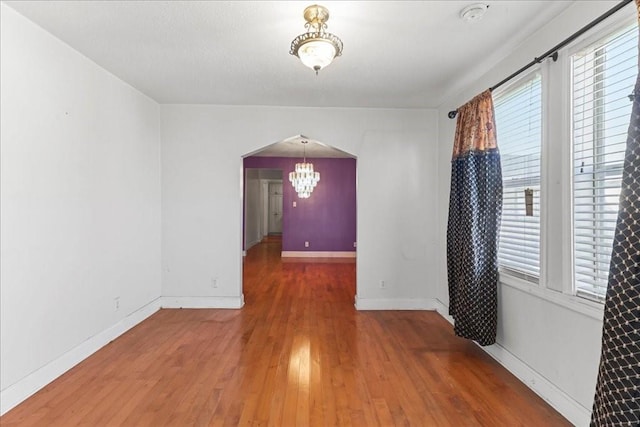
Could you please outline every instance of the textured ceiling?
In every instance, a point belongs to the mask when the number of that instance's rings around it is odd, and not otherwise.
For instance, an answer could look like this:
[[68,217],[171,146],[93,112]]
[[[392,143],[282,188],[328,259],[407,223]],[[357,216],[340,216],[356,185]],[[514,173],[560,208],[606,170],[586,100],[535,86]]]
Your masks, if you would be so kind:
[[8,1],[7,4],[106,69],[160,103],[200,103],[228,105],[253,105],[410,108],[437,107],[446,96],[457,93],[467,83],[462,78],[485,70],[571,3],[567,1],[487,1],[491,8],[480,22],[466,23],[458,17],[460,10],[474,1],[321,1],[331,11],[327,30],[342,37],[345,52],[317,76],[288,53],[291,40],[304,31],[303,9],[312,1]]

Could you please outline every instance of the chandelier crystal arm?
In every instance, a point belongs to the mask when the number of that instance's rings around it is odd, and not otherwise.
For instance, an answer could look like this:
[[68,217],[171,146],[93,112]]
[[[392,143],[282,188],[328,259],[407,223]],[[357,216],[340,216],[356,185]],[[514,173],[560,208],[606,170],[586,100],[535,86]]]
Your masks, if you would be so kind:
[[299,198],[309,198],[313,190],[317,185],[320,179],[320,175],[319,172],[314,171],[313,164],[306,162],[306,145],[309,141],[301,141],[303,145],[303,163],[296,163],[294,170],[289,173],[289,179]]

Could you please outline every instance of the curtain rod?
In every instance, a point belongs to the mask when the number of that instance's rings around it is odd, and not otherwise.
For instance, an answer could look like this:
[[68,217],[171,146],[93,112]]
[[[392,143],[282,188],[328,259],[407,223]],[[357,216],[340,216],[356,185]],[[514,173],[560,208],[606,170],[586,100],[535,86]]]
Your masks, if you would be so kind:
[[[634,0],[623,0],[614,7],[603,14],[573,34],[552,48],[521,68],[488,89],[492,91],[496,89],[533,66],[542,62],[548,58],[552,58],[554,62],[557,61],[558,55],[557,51],[565,46],[609,17],[633,1]],[[448,116],[451,120],[456,117],[458,110],[449,111]]]

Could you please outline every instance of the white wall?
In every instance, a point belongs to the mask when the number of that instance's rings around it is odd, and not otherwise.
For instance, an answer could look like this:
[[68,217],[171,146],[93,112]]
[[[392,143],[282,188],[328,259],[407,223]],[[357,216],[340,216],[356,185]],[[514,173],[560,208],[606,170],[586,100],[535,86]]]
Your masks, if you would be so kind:
[[[167,306],[240,306],[242,302],[241,278],[242,208],[242,156],[291,135],[304,134],[358,156],[358,308],[433,308],[432,297],[448,305],[445,250],[451,148],[455,123],[446,114],[612,6],[612,2],[578,2],[490,71],[470,70],[480,77],[460,94],[449,96],[439,110],[410,110],[172,105],[160,107],[2,4],[1,65],[1,290],[0,315],[2,412],[12,403],[15,388],[97,336],[101,336],[163,296]],[[571,304],[549,293],[563,288],[563,251],[548,253],[548,290],[501,285],[498,345],[492,354],[521,363],[555,395],[554,404],[565,399],[569,409],[562,412],[573,421],[584,421],[590,407],[597,366],[601,323],[595,309]],[[552,232],[563,232],[561,218],[546,225]],[[550,193],[561,191],[553,176]],[[114,297],[120,297],[120,310],[114,311]],[[522,378],[540,392],[540,385]]]
[[[1,186],[2,200],[0,214],[1,251],[0,348],[0,398],[3,412],[94,350],[91,345],[101,345],[91,339],[105,332],[125,329],[123,319],[160,297],[160,219],[159,108],[157,104],[122,82],[3,4],[1,8]],[[116,296],[120,298],[118,311],[114,310]],[[72,354],[80,345],[83,352]]]
[[[161,107],[162,143],[162,294],[173,298],[175,305],[193,303],[196,296],[202,304],[237,306],[241,304],[241,273],[242,167],[241,156],[292,135],[303,134],[358,156],[358,257],[357,288],[359,309],[383,304],[387,308],[402,308],[409,304],[418,305],[435,291],[435,284],[426,279],[437,267],[435,262],[437,230],[432,225],[436,223],[437,171],[436,110],[322,109],[291,107],[258,107],[165,105]],[[378,289],[379,280],[387,281],[387,289]],[[217,289],[211,285],[212,278],[217,278]]]
[[[543,246],[545,267],[541,287],[525,285],[516,281],[501,284],[499,290],[499,306],[498,345],[487,348],[490,353],[521,374],[520,378],[546,398],[571,421],[579,425],[588,424],[595,387],[600,350],[602,307],[562,293],[570,288],[570,276],[571,254],[567,244],[570,221],[566,210],[567,190],[566,181],[568,162],[563,166],[563,160],[568,154],[569,141],[565,126],[566,112],[567,80],[563,80],[563,67],[567,67],[567,55],[562,51],[558,63],[545,63],[545,75],[552,84],[545,94],[548,118],[546,155],[549,159],[543,189],[547,194],[547,205],[543,209],[543,233],[551,239]],[[475,83],[465,89],[463,93],[449,97],[439,108],[439,187],[439,276],[437,298],[447,307],[448,301],[445,246],[450,182],[450,162],[456,121],[447,118],[447,112],[453,110],[533,59],[614,6],[618,2],[588,2],[577,2],[490,70],[471,70],[470,74],[478,75]],[[632,4],[619,14],[635,17]]]
[[245,241],[244,248],[246,250],[257,243],[262,239],[261,230],[261,203],[262,205],[261,190],[260,171],[257,169],[247,169],[245,176]]

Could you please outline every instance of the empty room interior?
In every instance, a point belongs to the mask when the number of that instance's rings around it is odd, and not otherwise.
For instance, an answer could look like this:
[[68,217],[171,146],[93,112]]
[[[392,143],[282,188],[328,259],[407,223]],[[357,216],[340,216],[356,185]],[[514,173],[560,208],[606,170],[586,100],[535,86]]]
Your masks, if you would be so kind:
[[638,21],[638,1],[455,1],[80,1],[1,1],[0,51],[0,422],[3,426],[140,425],[246,425],[587,426],[640,425],[639,255],[639,170]]

